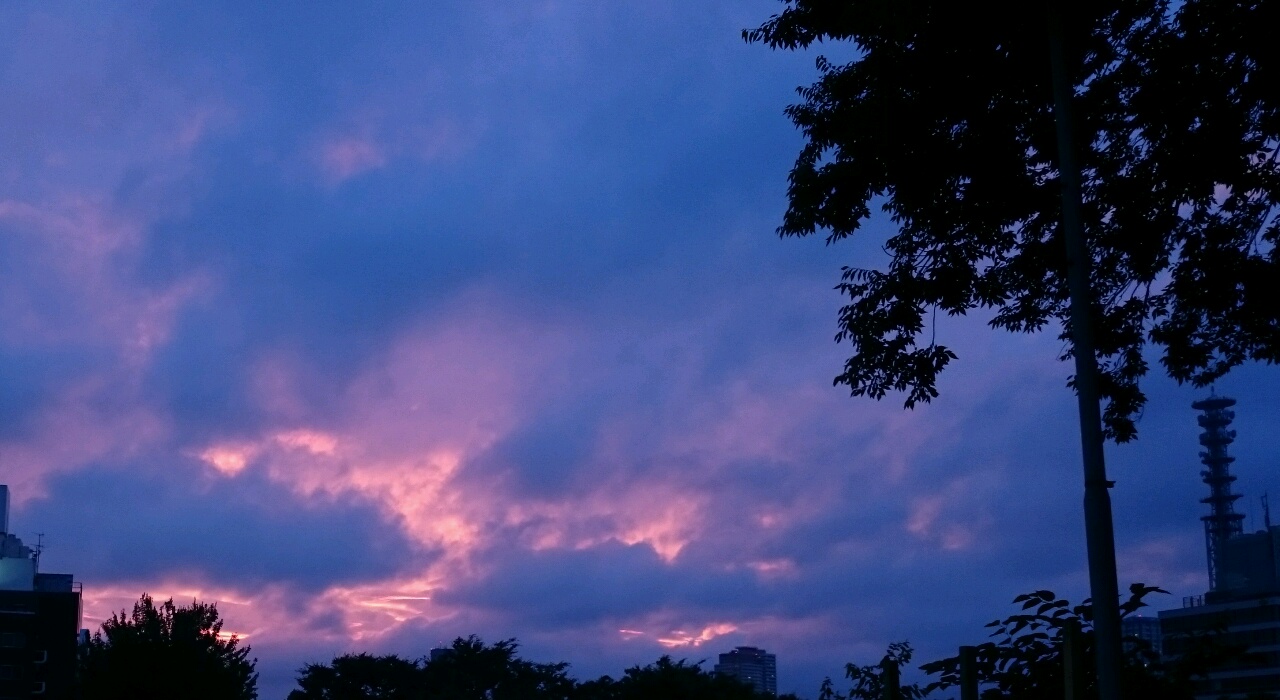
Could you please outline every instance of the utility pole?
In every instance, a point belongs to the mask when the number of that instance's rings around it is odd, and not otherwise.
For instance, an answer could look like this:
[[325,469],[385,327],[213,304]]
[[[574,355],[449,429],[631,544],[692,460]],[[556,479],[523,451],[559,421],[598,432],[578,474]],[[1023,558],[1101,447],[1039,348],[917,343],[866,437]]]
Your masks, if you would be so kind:
[[1083,640],[1079,622],[1074,619],[1068,619],[1061,631],[1060,639],[1064,678],[1064,700],[1083,700],[1085,696],[1083,679],[1084,680]]
[[961,646],[959,650],[960,700],[978,700],[978,691],[979,687],[976,656],[977,648],[973,646]]
[[1093,299],[1090,284],[1090,258],[1084,236],[1081,212],[1081,177],[1074,150],[1071,105],[1074,89],[1068,73],[1065,56],[1062,0],[1052,0],[1049,4],[1049,43],[1062,201],[1062,220],[1067,256],[1067,277],[1070,299],[1070,320],[1085,483],[1084,508],[1089,575],[1094,621],[1098,700],[1120,700],[1119,673],[1122,653],[1113,521],[1109,489],[1113,484],[1106,476],[1096,354],[1092,314]]
[[882,700],[902,700],[901,695],[901,686],[900,669],[896,661],[886,656],[882,662]]

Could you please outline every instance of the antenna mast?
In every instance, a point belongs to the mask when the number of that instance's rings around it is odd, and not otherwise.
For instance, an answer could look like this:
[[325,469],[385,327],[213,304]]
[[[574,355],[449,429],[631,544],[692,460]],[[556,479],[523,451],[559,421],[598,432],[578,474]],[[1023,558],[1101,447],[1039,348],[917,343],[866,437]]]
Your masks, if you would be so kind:
[[34,554],[33,558],[36,571],[38,572],[40,559],[44,549],[43,541],[44,533],[37,533],[37,542],[33,550]]

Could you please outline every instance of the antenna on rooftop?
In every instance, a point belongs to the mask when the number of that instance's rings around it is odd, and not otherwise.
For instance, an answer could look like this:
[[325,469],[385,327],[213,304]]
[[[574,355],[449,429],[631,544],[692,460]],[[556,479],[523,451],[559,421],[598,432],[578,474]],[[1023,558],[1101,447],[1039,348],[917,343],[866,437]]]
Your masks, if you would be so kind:
[[33,558],[35,564],[35,568],[38,572],[40,559],[44,549],[43,541],[44,533],[37,533],[37,541],[35,546],[33,549],[34,554]]
[[1265,491],[1261,498],[1261,503],[1264,516],[1264,527],[1269,532],[1271,528],[1271,523],[1268,494]]

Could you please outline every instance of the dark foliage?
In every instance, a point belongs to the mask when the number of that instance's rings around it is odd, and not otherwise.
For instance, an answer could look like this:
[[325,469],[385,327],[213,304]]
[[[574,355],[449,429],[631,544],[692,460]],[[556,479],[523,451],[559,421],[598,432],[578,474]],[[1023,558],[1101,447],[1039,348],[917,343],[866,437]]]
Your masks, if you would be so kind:
[[[983,700],[1025,699],[1034,700],[1063,697],[1065,677],[1062,652],[1064,631],[1069,623],[1077,624],[1081,631],[1082,667],[1083,697],[1092,698],[1097,695],[1093,682],[1094,635],[1092,628],[1092,607],[1088,601],[1074,606],[1045,589],[1016,597],[1013,603],[1021,605],[1023,612],[988,624],[996,641],[977,646],[978,677],[991,686],[982,693]],[[1157,697],[1169,700],[1192,700],[1190,677],[1205,670],[1197,661],[1165,665],[1142,640],[1130,640],[1122,669],[1122,687],[1125,697]],[[959,658],[953,657],[923,665],[922,671],[940,676],[928,689],[951,687],[959,683]],[[1146,606],[1144,599],[1152,593],[1165,593],[1158,588],[1135,584],[1130,589],[1130,597],[1119,606],[1123,618]],[[1220,651],[1225,659],[1226,650],[1204,648],[1198,655],[1200,661],[1213,662]]]
[[[846,676],[853,684],[847,696],[836,691],[830,678],[825,679],[820,689],[819,700],[880,700],[886,696],[886,676],[885,669],[888,664],[894,664],[900,669],[908,667],[914,652],[907,642],[897,642],[890,644],[880,664],[868,666],[860,666],[850,663],[846,665]],[[904,700],[917,700],[924,697],[926,691],[913,684],[904,684],[898,681],[899,696]]]
[[[858,55],[848,64],[817,59],[819,77],[786,112],[807,140],[789,176],[789,207],[778,230],[784,236],[825,233],[830,243],[853,235],[879,206],[898,228],[884,246],[889,262],[878,268],[846,267],[839,288],[850,299],[839,315],[838,340],[849,340],[853,352],[836,382],[877,400],[891,391],[906,392],[907,407],[937,396],[936,378],[956,355],[934,339],[925,319],[939,310],[951,316],[991,308],[995,327],[1026,333],[1059,323],[1067,359],[1071,353],[1054,120],[1050,83],[1045,3],[960,3],[935,0],[784,0],[785,10],[743,37],[775,48],[798,49],[819,42],[851,42]],[[1063,4],[1068,67],[1075,90],[1075,141],[1083,174],[1084,222],[1092,260],[1093,313],[1107,433],[1119,442],[1135,437],[1134,419],[1146,401],[1138,383],[1148,370],[1144,345],[1158,347],[1165,372],[1178,381],[1204,386],[1244,361],[1280,361],[1280,266],[1276,246],[1280,233],[1280,53],[1273,51],[1271,28],[1280,23],[1280,2],[1213,0],[1087,0]]]
[[455,640],[448,653],[432,661],[410,661],[394,656],[347,655],[335,658],[329,665],[309,664],[299,672],[299,689],[290,693],[289,700],[571,700],[576,683],[563,672],[568,664],[540,664],[521,659],[517,655],[518,645],[512,640],[504,640],[488,646],[474,636]]
[[472,636],[465,639],[456,639],[451,647],[452,652],[439,659],[424,664],[423,671],[426,696],[429,700],[567,700],[571,698],[575,682],[565,674],[568,663],[535,663],[517,657],[518,644],[513,640],[505,640],[486,646],[478,637]]
[[[513,639],[486,645],[475,636],[455,640],[448,653],[431,661],[410,661],[394,656],[347,655],[335,658],[331,664],[309,664],[299,672],[299,689],[289,694],[289,700],[749,700],[765,699],[737,680],[708,673],[699,666],[664,656],[654,664],[627,669],[619,680],[608,676],[579,684],[564,673],[568,663],[543,664],[530,662],[517,657],[518,646]],[[778,700],[797,700],[792,696],[783,696]]]
[[765,696],[756,693],[751,687],[733,678],[709,673],[698,663],[689,664],[684,660],[674,661],[668,656],[663,656],[655,664],[627,669],[622,677],[616,681],[607,676],[581,685],[576,697],[580,700],[763,700]]
[[[1074,605],[1045,589],[1014,598],[1023,611],[988,624],[993,640],[976,647],[976,671],[981,685],[980,700],[1059,700],[1065,696],[1064,636],[1069,625],[1080,631],[1082,699],[1097,699],[1093,670],[1094,639],[1091,602]],[[1221,644],[1211,632],[1188,639],[1187,652],[1174,661],[1160,658],[1143,639],[1127,639],[1121,678],[1123,697],[1171,700],[1193,700],[1192,681],[1225,664],[1250,660],[1245,649]],[[892,661],[904,669],[911,660],[911,647],[903,642],[890,645],[883,662],[875,666],[848,665],[846,674],[853,684],[847,696],[836,691],[830,678],[823,683],[819,700],[880,700],[883,696],[884,663]],[[901,684],[901,696],[904,700],[928,697],[951,697],[957,694],[960,677],[960,660],[958,656],[923,664],[920,669],[937,679],[925,685]],[[1161,589],[1133,583],[1128,599],[1119,606],[1124,618],[1147,606],[1145,599],[1153,593],[1165,593]]]
[[87,700],[254,700],[257,696],[256,660],[249,658],[250,646],[240,646],[237,637],[222,638],[222,624],[216,605],[194,602],[189,606],[176,606],[171,599],[157,607],[150,596],[143,594],[129,615],[123,610],[103,623],[101,631],[94,635],[84,654],[82,664],[83,697]]
[[335,657],[330,665],[308,664],[299,673],[298,681],[299,689],[291,692],[287,700],[417,700],[424,695],[425,687],[419,662],[406,660],[393,655],[377,656],[359,654]]

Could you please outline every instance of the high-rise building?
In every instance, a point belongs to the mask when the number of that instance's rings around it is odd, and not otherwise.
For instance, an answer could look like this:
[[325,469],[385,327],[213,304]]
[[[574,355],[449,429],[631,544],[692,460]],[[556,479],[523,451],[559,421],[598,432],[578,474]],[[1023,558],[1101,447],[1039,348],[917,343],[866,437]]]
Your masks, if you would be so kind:
[[1175,657],[1187,651],[1191,641],[1191,635],[1222,632],[1221,639],[1224,644],[1246,646],[1251,656],[1213,669],[1205,679],[1196,681],[1196,700],[1218,700],[1223,697],[1242,698],[1250,694],[1280,692],[1280,595],[1245,597],[1235,600],[1206,603],[1201,595],[1184,600],[1184,608],[1159,612],[1164,640],[1164,651],[1167,656]]
[[1122,620],[1122,634],[1127,649],[1134,640],[1144,640],[1158,657],[1162,652],[1163,644],[1161,623],[1159,617],[1150,617],[1139,615],[1132,615]]
[[37,697],[53,700],[68,700],[73,697],[80,640],[81,610],[81,591],[70,574],[39,573],[39,550],[27,546],[9,531],[9,489],[0,484],[0,577],[0,698]]
[[719,662],[714,667],[714,673],[732,676],[750,685],[758,692],[777,695],[776,656],[760,648],[745,646],[740,646],[727,653],[719,654]]
[[1200,473],[1211,494],[1201,501],[1210,506],[1210,513],[1204,517],[1209,588],[1204,595],[1185,597],[1182,608],[1158,613],[1165,655],[1172,658],[1187,652],[1193,635],[1220,632],[1222,643],[1246,647],[1251,655],[1214,669],[1195,688],[1197,700],[1239,697],[1262,692],[1280,693],[1280,527],[1271,526],[1268,509],[1262,531],[1244,534],[1243,515],[1234,512],[1233,502],[1242,496],[1232,493],[1229,466],[1234,460],[1226,450],[1237,434],[1228,428],[1235,415],[1230,409],[1236,401],[1227,397],[1213,396],[1192,405],[1204,414],[1197,419],[1203,431],[1199,442],[1206,448],[1200,455],[1205,469]]
[[455,654],[455,650],[451,647],[430,648],[428,657],[431,662],[442,660],[450,657]]

